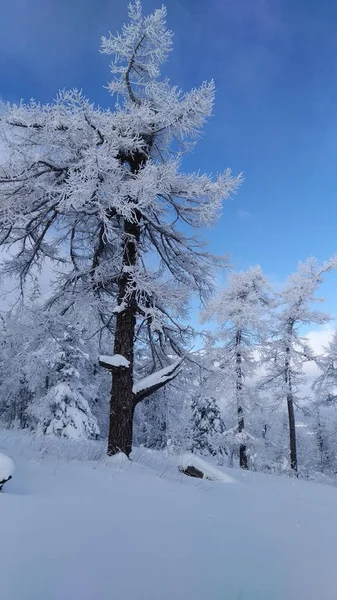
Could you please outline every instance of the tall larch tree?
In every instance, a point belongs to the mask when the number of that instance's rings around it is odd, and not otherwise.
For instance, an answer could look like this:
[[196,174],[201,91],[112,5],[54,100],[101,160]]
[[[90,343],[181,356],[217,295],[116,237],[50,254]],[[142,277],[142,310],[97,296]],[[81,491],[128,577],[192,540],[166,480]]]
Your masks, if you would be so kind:
[[335,464],[335,451],[331,449],[331,445],[335,446],[336,424],[337,390],[337,331],[335,331],[329,343],[324,349],[324,353],[316,358],[316,363],[320,369],[320,373],[313,384],[313,398],[312,405],[315,423],[315,432],[319,450],[321,471],[323,471]]
[[[11,249],[10,257],[3,267],[3,273],[18,277],[23,290],[27,278],[46,262],[51,263],[54,270],[54,296],[49,302],[63,303],[62,313],[70,311],[79,298],[92,306],[114,337],[112,357],[100,360],[112,373],[108,451],[110,455],[121,451],[129,455],[132,447],[133,416],[136,405],[177,376],[190,331],[179,322],[191,295],[196,292],[203,303],[211,291],[214,267],[220,262],[204,250],[203,242],[187,233],[212,224],[218,217],[224,200],[237,190],[241,177],[233,177],[228,169],[214,180],[207,175],[185,174],[180,171],[183,153],[191,148],[205,121],[212,113],[215,86],[212,81],[185,93],[170,85],[167,79],[161,77],[161,68],[171,51],[172,35],[165,25],[166,11],[164,7],[144,17],[138,0],[129,9],[129,22],[120,33],[102,39],[101,52],[112,55],[110,91],[113,97],[114,110],[103,110],[94,106],[76,90],[61,92],[55,102],[43,106],[36,102],[2,106],[0,131],[6,159],[0,166],[0,245],[3,250]],[[144,379],[139,379],[134,363],[135,348],[139,338],[151,348],[152,365]]]
[[239,441],[239,456],[240,468],[248,469],[248,461],[245,428],[245,418],[244,414],[247,395],[246,385],[247,379],[253,375],[257,365],[254,355],[254,347],[261,343],[266,330],[266,318],[270,304],[267,281],[261,271],[260,267],[255,267],[245,272],[238,272],[230,274],[227,285],[215,299],[211,301],[203,316],[203,320],[215,318],[218,324],[216,335],[217,342],[221,345],[219,352],[220,367],[227,386],[232,386],[237,409],[237,421],[236,436]]
[[313,258],[309,258],[304,262],[299,263],[297,272],[291,275],[286,285],[277,295],[278,308],[275,312],[272,341],[264,347],[264,363],[267,373],[262,383],[263,387],[271,390],[276,403],[286,402],[288,417],[290,456],[290,468],[297,473],[298,467],[295,408],[299,401],[302,386],[305,380],[303,373],[303,364],[315,358],[313,351],[303,335],[303,326],[314,324],[322,325],[330,319],[329,315],[313,308],[313,303],[321,301],[315,294],[323,279],[325,273],[336,267],[337,259],[333,258],[321,265]]

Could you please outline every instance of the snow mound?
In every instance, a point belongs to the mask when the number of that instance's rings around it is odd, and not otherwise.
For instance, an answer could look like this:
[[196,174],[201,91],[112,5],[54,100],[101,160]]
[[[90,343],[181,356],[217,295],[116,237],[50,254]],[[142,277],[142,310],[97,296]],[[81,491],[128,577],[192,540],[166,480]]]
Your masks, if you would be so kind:
[[0,454],[0,483],[5,481],[9,479],[13,475],[15,467],[14,462],[11,458],[1,453]]
[[121,468],[125,466],[126,465],[130,465],[131,461],[130,460],[124,453],[120,452],[112,456],[107,457],[105,464],[111,466],[115,468]]
[[213,481],[216,481],[224,483],[238,483],[236,480],[219,469],[211,465],[204,460],[197,456],[191,453],[185,453],[178,458],[178,467],[184,470],[189,466],[192,466],[204,473],[204,477]]

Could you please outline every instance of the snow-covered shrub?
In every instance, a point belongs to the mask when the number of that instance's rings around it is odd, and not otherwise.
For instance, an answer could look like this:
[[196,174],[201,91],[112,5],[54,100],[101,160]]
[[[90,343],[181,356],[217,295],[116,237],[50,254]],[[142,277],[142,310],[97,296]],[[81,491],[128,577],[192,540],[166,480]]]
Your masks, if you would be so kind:
[[65,329],[58,336],[54,334],[51,338],[46,340],[44,347],[38,349],[34,356],[38,367],[41,363],[46,372],[44,393],[40,393],[31,407],[31,414],[35,416],[37,430],[49,435],[51,434],[74,439],[96,439],[99,434],[99,430],[96,418],[92,414],[88,400],[94,389],[88,380],[88,373],[90,369],[89,356],[86,352],[85,344],[74,327],[68,323]]
[[46,395],[41,401],[41,414],[46,413],[41,424],[42,429],[45,434],[74,439],[96,439],[99,435],[99,430],[96,418],[92,414],[88,403],[81,392],[77,389],[72,389],[71,383],[61,382],[51,388]]

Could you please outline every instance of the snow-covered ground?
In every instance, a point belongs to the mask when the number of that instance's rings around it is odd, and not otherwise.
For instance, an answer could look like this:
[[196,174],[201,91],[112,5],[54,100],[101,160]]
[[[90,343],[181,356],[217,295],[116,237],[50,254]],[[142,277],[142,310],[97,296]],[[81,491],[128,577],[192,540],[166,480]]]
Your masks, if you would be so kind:
[[189,478],[177,471],[177,460],[160,453],[136,450],[133,462],[123,458],[106,459],[101,444],[61,444],[23,435],[0,432],[0,451],[12,456],[16,463],[16,470],[12,480],[6,484],[0,496],[1,535],[0,554],[0,600],[322,600],[335,600],[337,596],[336,546],[337,534],[337,489],[331,486],[292,480],[285,477],[268,476],[225,470],[231,477],[224,483]]

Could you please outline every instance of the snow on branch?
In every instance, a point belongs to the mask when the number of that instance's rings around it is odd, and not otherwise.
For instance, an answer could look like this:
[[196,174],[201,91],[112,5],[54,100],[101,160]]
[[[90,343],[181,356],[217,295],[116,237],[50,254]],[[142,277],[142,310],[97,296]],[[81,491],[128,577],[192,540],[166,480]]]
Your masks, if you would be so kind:
[[134,401],[137,404],[175,378],[181,371],[180,367],[184,357],[170,365],[161,369],[156,372],[149,375],[137,382],[133,386],[133,392],[135,396]]
[[128,360],[123,356],[119,354],[115,354],[112,356],[103,355],[99,356],[99,365],[109,370],[113,370],[117,368],[129,368],[130,364],[129,360]]
[[129,11],[130,23],[123,26],[122,32],[115,35],[110,34],[109,38],[102,37],[101,52],[106,54],[113,55],[113,60],[110,67],[114,78],[109,87],[112,93],[127,93],[132,103],[137,101],[132,88],[131,81],[139,86],[159,77],[160,73],[160,66],[165,62],[172,47],[172,33],[166,27],[166,10],[164,6],[148,16],[143,16],[141,2],[137,0],[134,4],[129,4]]

